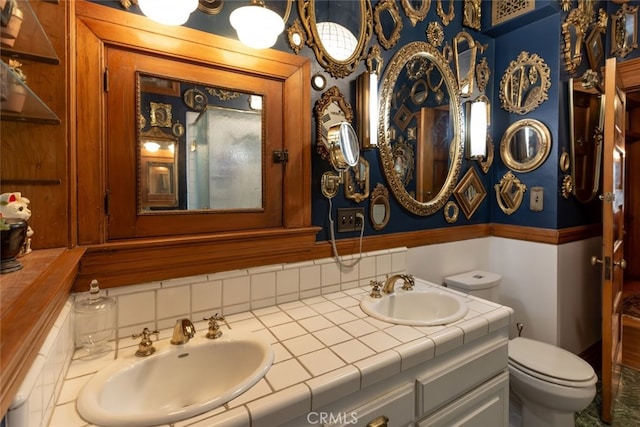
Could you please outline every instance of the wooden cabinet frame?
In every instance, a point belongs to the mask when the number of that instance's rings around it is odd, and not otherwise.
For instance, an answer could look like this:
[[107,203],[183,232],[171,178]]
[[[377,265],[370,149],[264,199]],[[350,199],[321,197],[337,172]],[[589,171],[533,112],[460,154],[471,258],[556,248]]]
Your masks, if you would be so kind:
[[[78,156],[78,211],[82,213],[78,226],[78,243],[88,247],[82,259],[75,290],[86,289],[91,279],[99,279],[103,288],[262,265],[308,257],[315,244],[315,235],[321,228],[311,226],[311,117],[309,113],[310,97],[310,64],[308,59],[275,50],[251,51],[237,41],[183,27],[171,28],[155,24],[143,17],[80,0],[76,5],[76,44],[77,54],[76,85]],[[109,217],[105,212],[108,171],[106,133],[108,124],[104,104],[104,54],[107,46],[130,48],[153,55],[162,55],[193,63],[268,77],[282,82],[284,89],[282,102],[283,114],[283,146],[289,153],[283,177],[282,227],[218,232],[202,230],[183,235],[110,240],[107,232]],[[189,214],[184,214],[184,220],[189,221]]]

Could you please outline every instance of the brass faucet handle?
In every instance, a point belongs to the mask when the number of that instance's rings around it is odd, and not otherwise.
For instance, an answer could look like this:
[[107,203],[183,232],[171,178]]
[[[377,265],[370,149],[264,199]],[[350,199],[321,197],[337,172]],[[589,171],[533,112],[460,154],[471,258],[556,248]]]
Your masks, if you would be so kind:
[[415,279],[413,275],[408,274],[404,274],[400,276],[403,280],[402,290],[412,290],[415,285]]
[[223,334],[217,321],[222,321],[228,326],[229,326],[224,317],[216,313],[216,314],[207,318],[203,318],[203,320],[207,320],[209,322],[209,326],[208,331],[205,337],[209,339],[214,339],[218,338]]
[[370,280],[370,284],[372,287],[371,293],[369,295],[373,298],[380,298],[382,297],[381,290],[382,283],[378,281],[374,280]]
[[132,335],[132,339],[136,339],[142,337],[135,355],[139,357],[145,357],[153,354],[156,350],[150,337],[152,335],[156,335],[156,338],[158,338],[159,332],[158,330],[151,331],[146,326],[141,333]]

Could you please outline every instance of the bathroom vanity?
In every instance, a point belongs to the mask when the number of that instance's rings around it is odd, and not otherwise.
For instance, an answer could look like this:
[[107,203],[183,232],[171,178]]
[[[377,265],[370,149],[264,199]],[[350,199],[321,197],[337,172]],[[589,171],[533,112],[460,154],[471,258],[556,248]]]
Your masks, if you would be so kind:
[[[455,293],[464,298],[469,308],[464,318],[445,326],[420,326],[396,325],[370,317],[360,309],[360,300],[368,295],[370,289],[356,288],[227,316],[230,330],[223,326],[225,336],[251,331],[270,342],[275,354],[274,363],[264,377],[249,390],[217,409],[171,424],[176,427],[197,426],[238,426],[377,425],[402,426],[448,426],[460,422],[473,426],[508,426],[508,329],[514,313],[510,308],[433,285],[434,289]],[[73,359],[69,369],[50,427],[89,425],[76,412],[76,400],[80,389],[97,371],[113,362],[115,351],[93,360]],[[119,358],[134,353],[137,343],[126,336],[118,342]],[[197,335],[206,333],[206,324],[196,323]],[[171,331],[161,331],[159,348]],[[185,343],[184,350],[188,350],[190,343]]]

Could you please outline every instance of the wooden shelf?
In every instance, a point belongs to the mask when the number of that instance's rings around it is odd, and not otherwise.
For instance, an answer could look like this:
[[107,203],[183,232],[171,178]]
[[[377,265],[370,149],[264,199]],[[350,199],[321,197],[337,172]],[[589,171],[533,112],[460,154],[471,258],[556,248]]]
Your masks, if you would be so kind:
[[84,248],[57,248],[37,250],[19,259],[24,268],[16,272],[0,275],[0,299],[2,306],[0,317],[0,367],[1,399],[0,414],[4,414],[13,400],[19,388],[70,293],[71,288],[77,274],[80,259],[85,252]]

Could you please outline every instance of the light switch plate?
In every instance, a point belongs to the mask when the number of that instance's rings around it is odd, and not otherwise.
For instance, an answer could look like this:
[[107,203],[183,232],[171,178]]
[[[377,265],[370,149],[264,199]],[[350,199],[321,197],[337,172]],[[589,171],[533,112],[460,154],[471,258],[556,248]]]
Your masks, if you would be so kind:
[[530,210],[535,212],[539,212],[543,210],[543,187],[532,187],[530,194]]

